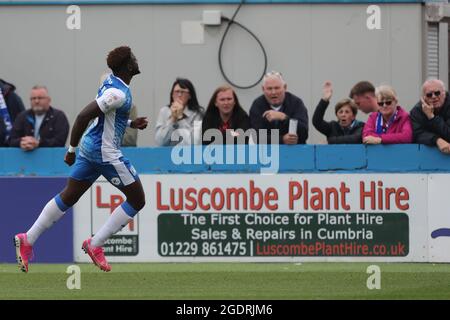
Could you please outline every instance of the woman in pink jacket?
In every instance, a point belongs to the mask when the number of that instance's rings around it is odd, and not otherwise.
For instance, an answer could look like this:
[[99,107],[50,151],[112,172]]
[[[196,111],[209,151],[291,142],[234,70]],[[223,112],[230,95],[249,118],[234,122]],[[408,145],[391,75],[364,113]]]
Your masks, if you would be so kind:
[[399,144],[412,143],[413,137],[412,127],[408,112],[399,106],[396,93],[392,87],[384,85],[377,88],[376,95],[379,107],[377,112],[371,113],[363,129],[363,144]]

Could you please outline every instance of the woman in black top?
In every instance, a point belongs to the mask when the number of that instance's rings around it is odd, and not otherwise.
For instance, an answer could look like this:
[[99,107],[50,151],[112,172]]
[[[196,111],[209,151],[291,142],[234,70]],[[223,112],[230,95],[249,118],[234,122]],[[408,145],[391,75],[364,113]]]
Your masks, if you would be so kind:
[[313,116],[313,125],[317,130],[327,136],[328,144],[358,144],[362,143],[362,132],[364,125],[364,123],[355,119],[358,110],[356,104],[350,99],[343,99],[336,104],[335,109],[335,113],[338,121],[332,121],[328,122],[323,119],[324,115],[329,104],[329,101],[332,95],[332,89],[331,82],[327,81],[324,85],[323,90],[323,96],[316,109]]
[[[244,136],[244,132],[250,128],[250,123],[249,116],[241,106],[237,96],[233,89],[227,84],[216,89],[211,98],[206,111],[202,124],[202,143],[206,145],[212,143],[218,144],[235,143],[248,143],[248,133]],[[205,135],[208,129],[214,129],[216,130],[211,130]],[[222,139],[219,138],[221,135]]]

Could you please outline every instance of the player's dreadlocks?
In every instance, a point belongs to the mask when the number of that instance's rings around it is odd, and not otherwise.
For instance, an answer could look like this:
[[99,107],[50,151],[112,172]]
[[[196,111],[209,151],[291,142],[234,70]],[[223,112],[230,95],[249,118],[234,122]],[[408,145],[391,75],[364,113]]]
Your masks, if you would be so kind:
[[120,46],[110,51],[107,57],[107,63],[108,67],[112,70],[114,74],[123,70],[126,70],[127,66],[127,65],[131,59],[131,51],[130,47],[126,46]]

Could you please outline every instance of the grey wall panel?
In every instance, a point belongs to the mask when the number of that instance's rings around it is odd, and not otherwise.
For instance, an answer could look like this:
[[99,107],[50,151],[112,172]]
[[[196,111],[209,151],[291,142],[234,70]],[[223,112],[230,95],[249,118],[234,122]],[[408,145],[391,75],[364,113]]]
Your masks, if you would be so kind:
[[390,21],[391,29],[389,33],[390,53],[390,77],[382,80],[391,84],[396,89],[400,104],[409,111],[420,98],[420,88],[422,84],[422,40],[421,22],[422,12],[418,10],[409,11],[407,17],[401,6],[393,6],[391,9]]
[[[72,124],[77,113],[95,96],[101,74],[107,70],[105,60],[107,52],[116,45],[130,44],[140,62],[142,73],[132,81],[132,91],[139,115],[148,115],[151,120],[151,129],[139,133],[139,146],[153,145],[153,131],[159,109],[168,102],[170,86],[177,75],[188,77],[195,83],[201,104],[206,106],[214,89],[225,82],[220,74],[217,62],[217,51],[225,26],[205,28],[203,44],[187,45],[181,43],[181,22],[200,20],[204,9],[219,9],[230,18],[237,5],[178,5],[82,6],[82,19],[81,30],[66,30],[66,6],[48,6],[0,7],[0,30],[4,30],[0,58],[0,77],[15,83],[21,96],[26,100],[32,85],[42,82],[49,87],[55,106],[63,108]],[[292,4],[288,5],[244,5],[236,18],[260,38],[266,48],[269,59],[268,69],[281,71],[288,82],[288,89],[302,98],[308,107],[310,119],[320,96],[322,83],[329,78],[334,84],[333,104],[347,95],[352,85],[359,80],[367,79],[375,84],[390,83],[397,89],[402,103],[408,110],[417,100],[422,79],[422,9],[420,4],[391,4],[381,5],[382,30],[368,30],[366,26],[367,13],[365,4],[333,5]],[[247,84],[255,81],[260,74],[263,61],[258,45],[244,32],[233,26],[226,41],[223,54],[225,71],[237,84]],[[259,85],[249,90],[237,90],[242,105],[248,110],[254,98],[262,93]],[[320,143],[325,140],[311,125],[308,143]],[[335,119],[331,105],[325,119]],[[366,115],[359,115],[365,121]]]
[[0,12],[0,29],[3,33],[0,54],[0,77],[15,84],[18,92],[24,101],[25,105],[29,106],[29,91],[34,84],[43,84],[48,86],[53,100],[53,105],[66,111],[73,121],[74,110],[76,99],[75,85],[79,82],[76,73],[74,54],[76,48],[75,33],[68,31],[65,26],[65,7],[33,7],[19,8],[1,7]]

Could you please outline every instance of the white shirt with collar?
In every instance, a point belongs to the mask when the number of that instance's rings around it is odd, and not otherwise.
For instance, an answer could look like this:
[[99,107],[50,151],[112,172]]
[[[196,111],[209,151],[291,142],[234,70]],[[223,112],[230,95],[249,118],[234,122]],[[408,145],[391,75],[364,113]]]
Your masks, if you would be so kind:
[[282,107],[282,105],[276,106],[270,105],[271,109],[275,111],[280,111]]

